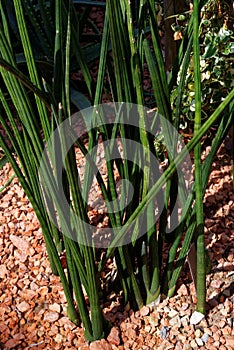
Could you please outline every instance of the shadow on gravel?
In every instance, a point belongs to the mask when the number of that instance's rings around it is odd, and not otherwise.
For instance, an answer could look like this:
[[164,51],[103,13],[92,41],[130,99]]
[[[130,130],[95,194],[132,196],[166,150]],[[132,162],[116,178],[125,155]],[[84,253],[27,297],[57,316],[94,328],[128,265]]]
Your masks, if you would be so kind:
[[216,295],[208,300],[209,308],[210,310],[215,308],[216,306],[215,301],[219,301],[224,295],[224,298],[228,298],[230,299],[233,295],[234,297],[234,282],[231,283],[231,284],[221,291]]

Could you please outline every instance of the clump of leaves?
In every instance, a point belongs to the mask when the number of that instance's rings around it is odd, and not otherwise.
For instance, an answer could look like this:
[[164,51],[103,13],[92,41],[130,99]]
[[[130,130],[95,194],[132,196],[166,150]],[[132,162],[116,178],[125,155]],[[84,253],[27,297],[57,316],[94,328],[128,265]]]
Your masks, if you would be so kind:
[[[202,19],[200,25],[200,39],[201,57],[200,61],[201,71],[201,78],[202,118],[203,120],[210,116],[212,112],[216,109],[218,104],[226,97],[228,93],[233,87],[233,69],[234,61],[231,57],[234,51],[233,32],[228,28],[229,12],[229,6],[226,2],[222,2],[222,7],[220,1],[209,1],[203,9],[202,14]],[[195,107],[194,76],[194,70],[193,53],[191,53],[190,64],[188,68],[187,73],[182,100],[182,113],[180,123],[180,128],[186,128],[191,120],[193,120]],[[173,90],[171,96],[171,101],[173,106],[178,94],[180,74],[178,76],[177,86]]]

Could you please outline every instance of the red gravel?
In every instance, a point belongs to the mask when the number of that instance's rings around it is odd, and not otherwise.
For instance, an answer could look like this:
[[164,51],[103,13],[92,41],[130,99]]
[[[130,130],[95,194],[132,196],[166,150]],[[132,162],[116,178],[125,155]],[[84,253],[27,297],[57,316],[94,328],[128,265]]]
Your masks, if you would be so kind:
[[[231,168],[231,159],[223,145],[213,165],[208,188],[206,192],[205,209],[206,216],[205,223],[206,242],[212,259],[212,271],[207,277],[207,315],[197,325],[191,324],[190,320],[195,308],[196,297],[194,287],[186,267],[183,273],[180,286],[175,297],[164,300],[157,304],[135,312],[129,309],[128,304],[123,311],[118,297],[114,294],[110,297],[104,312],[107,319],[111,320],[114,326],[107,339],[89,344],[85,343],[82,327],[77,327],[66,318],[66,303],[59,278],[51,274],[50,268],[44,243],[39,225],[33,210],[16,177],[10,185],[1,195],[0,234],[0,348],[5,350],[12,349],[26,350],[53,349],[108,350],[115,349],[209,349],[230,350],[234,348],[233,312],[234,300],[234,272],[233,265],[234,249],[233,245],[234,231],[234,196],[232,187]],[[0,173],[0,188],[11,176],[13,172],[8,163]]]

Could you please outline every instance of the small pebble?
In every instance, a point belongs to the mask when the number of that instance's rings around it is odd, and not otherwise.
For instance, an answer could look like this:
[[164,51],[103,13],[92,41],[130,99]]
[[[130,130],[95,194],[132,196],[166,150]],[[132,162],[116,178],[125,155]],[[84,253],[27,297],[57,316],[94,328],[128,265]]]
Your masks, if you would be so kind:
[[90,344],[90,350],[111,350],[112,348],[110,344],[103,339],[100,341],[95,341]]
[[2,278],[2,279],[6,277],[8,273],[8,271],[5,265],[0,265],[0,278]]
[[183,283],[178,290],[177,293],[179,296],[187,296],[188,294],[188,289],[187,288]]
[[149,316],[149,323],[154,326],[157,327],[159,324],[159,316],[152,314],[153,315]]
[[24,239],[12,234],[10,235],[10,239],[15,247],[19,249],[20,251],[25,252],[23,251],[28,251],[29,247],[29,243]]
[[192,315],[190,319],[190,324],[194,325],[199,324],[201,320],[205,317],[204,314],[203,314],[199,312],[195,311]]
[[201,338],[202,334],[202,333],[200,329],[197,329],[195,332],[195,337],[197,338]]
[[219,348],[220,344],[220,341],[216,340],[213,344],[213,346],[216,346],[214,347]]
[[209,334],[205,333],[204,333],[201,338],[201,339],[204,343],[208,342],[209,338]]
[[166,339],[168,337],[169,333],[169,327],[166,327],[164,325],[160,331],[160,336],[162,339]]
[[196,348],[197,348],[197,344],[195,340],[193,339],[190,344],[193,349]]
[[232,328],[233,326],[233,317],[229,317],[231,318],[227,318],[227,322],[230,327]]
[[232,302],[228,299],[226,299],[224,303],[224,306],[227,312],[227,313],[231,313],[233,306],[232,307]]
[[21,302],[21,303],[17,305],[17,309],[21,312],[25,312],[29,310],[30,309],[30,305],[26,302],[25,301]]
[[59,318],[59,314],[56,312],[47,312],[44,317],[44,319],[45,321],[54,322],[58,320]]
[[215,341],[219,341],[220,337],[220,331],[218,331],[218,332],[213,334],[213,337]]
[[183,303],[181,309],[182,310],[184,311],[188,309],[189,306],[188,303]]
[[223,320],[222,319],[219,323],[219,327],[222,328],[226,325],[226,322]]
[[170,311],[169,307],[167,306],[164,307],[164,312],[167,313],[171,312]]
[[108,335],[107,339],[110,344],[119,345],[120,343],[119,331],[116,327],[112,327],[112,328],[109,335]]
[[174,327],[172,326],[177,326],[179,329],[181,326],[181,321],[179,316],[174,316],[176,317],[171,318],[169,322],[170,326]]
[[172,308],[168,314],[169,317],[172,318],[176,316],[177,314],[178,316],[178,312],[175,310],[173,309]]
[[50,305],[49,304],[49,309],[52,311],[59,313],[61,312],[61,305],[57,304],[59,303],[55,303]]
[[195,338],[195,340],[198,346],[203,346],[203,342],[201,338]]
[[189,322],[189,318],[188,315],[185,315],[185,316],[181,318],[181,323],[183,326],[187,326]]
[[[185,344],[187,340],[187,336],[184,334],[180,334],[180,332],[177,336],[177,338]],[[170,335],[171,337],[171,333],[170,331]]]
[[216,325],[212,325],[211,327],[211,331],[214,333],[216,333],[218,331],[218,327]]
[[228,311],[227,309],[224,309],[220,310],[220,312],[225,318],[227,316],[229,312]]
[[223,328],[222,331],[223,335],[230,335],[231,333],[231,327],[227,326]]
[[151,329],[151,326],[150,325],[146,325],[148,326],[144,326],[146,327],[144,328],[147,333],[150,333]]
[[170,325],[168,318],[165,318],[161,320],[161,324],[165,327],[169,327]]
[[150,311],[149,307],[145,306],[143,307],[142,307],[140,311],[140,315],[143,317],[148,315]]
[[62,343],[63,339],[63,336],[61,334],[57,334],[54,339],[56,343]]
[[191,350],[191,348],[190,344],[184,344],[183,350]]

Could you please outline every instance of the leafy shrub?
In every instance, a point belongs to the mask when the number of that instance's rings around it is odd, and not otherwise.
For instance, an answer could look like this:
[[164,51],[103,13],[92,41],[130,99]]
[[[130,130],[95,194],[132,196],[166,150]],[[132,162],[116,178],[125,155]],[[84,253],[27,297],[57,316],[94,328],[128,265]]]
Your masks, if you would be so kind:
[[[201,77],[202,119],[205,120],[212,114],[220,102],[226,97],[233,87],[233,74],[234,62],[232,58],[234,51],[233,33],[227,26],[229,20],[230,4],[224,1],[208,1],[202,9],[202,14],[200,26],[200,41],[201,59],[200,63],[201,67]],[[190,63],[187,71],[182,100],[182,111],[180,126],[182,128],[186,128],[194,118],[195,102],[194,98],[195,94],[194,89],[194,71],[193,54],[191,51]],[[183,14],[183,26],[177,24],[178,22],[173,26],[174,30],[184,33],[186,27],[188,22],[189,14],[187,12],[185,17]],[[173,106],[177,96],[179,88],[178,86],[173,89],[171,99]],[[178,21],[181,20],[181,15],[177,15]],[[178,83],[180,78],[179,72]]]

